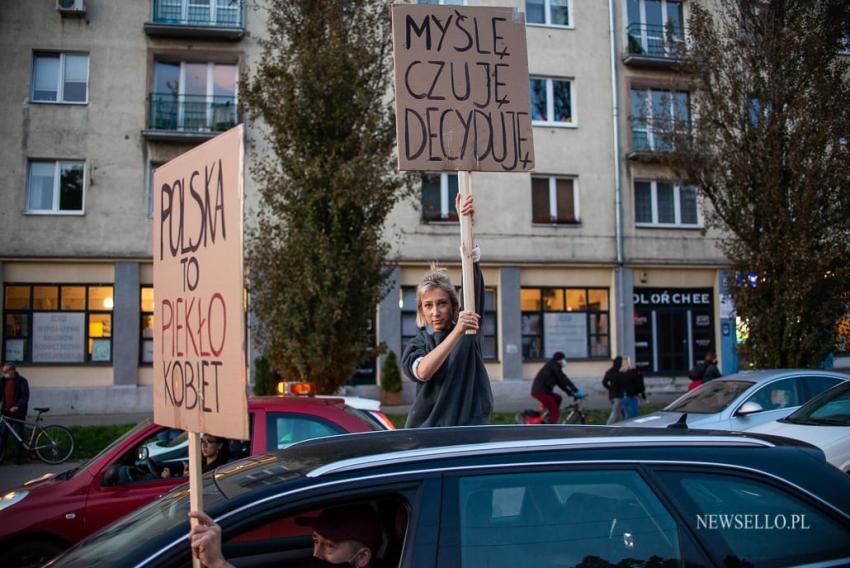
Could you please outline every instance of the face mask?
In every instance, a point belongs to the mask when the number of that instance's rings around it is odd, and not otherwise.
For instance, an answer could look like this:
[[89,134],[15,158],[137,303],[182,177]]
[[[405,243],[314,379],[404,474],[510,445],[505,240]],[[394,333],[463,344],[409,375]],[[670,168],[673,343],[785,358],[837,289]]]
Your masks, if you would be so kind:
[[333,563],[323,559],[314,556],[311,557],[310,568],[333,568],[348,567],[353,566],[352,561],[354,559],[345,562],[337,563]]
[[566,360],[561,360],[559,363],[560,367],[562,368],[566,368],[567,364]]
[[11,377],[11,373],[3,373],[3,378],[8,379],[12,378]]

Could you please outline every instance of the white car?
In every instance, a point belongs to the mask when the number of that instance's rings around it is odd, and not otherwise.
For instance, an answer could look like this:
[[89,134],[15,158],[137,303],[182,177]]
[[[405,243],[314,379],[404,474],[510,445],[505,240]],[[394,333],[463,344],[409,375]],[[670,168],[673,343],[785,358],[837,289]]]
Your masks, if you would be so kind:
[[783,419],[752,428],[748,432],[776,435],[807,442],[818,447],[824,451],[827,461],[846,473],[850,474],[850,383],[845,382],[825,392],[811,400],[789,416]]

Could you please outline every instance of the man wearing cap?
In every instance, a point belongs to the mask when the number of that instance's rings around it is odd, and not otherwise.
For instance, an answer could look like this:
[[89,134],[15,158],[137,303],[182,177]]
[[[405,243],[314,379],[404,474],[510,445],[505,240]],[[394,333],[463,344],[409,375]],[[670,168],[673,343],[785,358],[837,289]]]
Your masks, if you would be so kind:
[[[326,508],[317,517],[296,517],[295,521],[298,525],[311,527],[313,531],[313,555],[311,566],[321,568],[330,567],[377,568],[379,565],[375,556],[382,543],[381,524],[377,514],[370,506],[363,504]],[[193,555],[201,560],[202,564],[208,568],[232,568],[231,564],[226,561],[221,551],[221,528],[205,513],[192,511],[188,515],[198,521],[189,534]]]

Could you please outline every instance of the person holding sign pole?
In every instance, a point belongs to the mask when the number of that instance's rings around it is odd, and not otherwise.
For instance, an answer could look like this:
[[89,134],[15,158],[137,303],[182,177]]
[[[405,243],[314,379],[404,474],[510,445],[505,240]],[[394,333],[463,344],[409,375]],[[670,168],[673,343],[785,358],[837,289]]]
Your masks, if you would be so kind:
[[[407,345],[402,356],[402,369],[405,376],[417,384],[417,393],[406,423],[408,428],[489,424],[493,403],[490,381],[483,360],[481,342],[482,331],[481,324],[484,308],[484,283],[480,265],[480,248],[476,245],[472,252],[476,310],[461,309],[456,291],[445,271],[432,266],[432,270],[424,276],[417,289],[417,323],[420,328],[419,333]],[[458,196],[455,205],[461,216],[474,216],[473,195]],[[468,329],[476,333],[467,334]]]

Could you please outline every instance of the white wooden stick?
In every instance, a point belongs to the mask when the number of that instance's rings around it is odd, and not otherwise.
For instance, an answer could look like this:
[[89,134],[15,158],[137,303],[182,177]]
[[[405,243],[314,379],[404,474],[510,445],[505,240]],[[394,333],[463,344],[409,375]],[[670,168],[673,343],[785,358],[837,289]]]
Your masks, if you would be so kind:
[[[203,511],[202,462],[203,457],[200,448],[200,435],[196,432],[189,431],[188,434],[189,459],[190,509],[199,512]],[[193,568],[202,568],[201,560],[193,556],[192,561]],[[194,517],[191,521],[191,527],[199,522]]]
[[[472,223],[472,215],[461,216],[458,211],[460,223],[461,245],[462,274],[463,304],[465,310],[475,311],[475,287],[472,254],[473,246]],[[467,171],[458,171],[459,191],[461,198],[461,204],[467,195],[472,195],[471,172]],[[472,335],[476,334],[475,330],[467,330],[465,334]],[[483,321],[478,323],[483,326]]]

